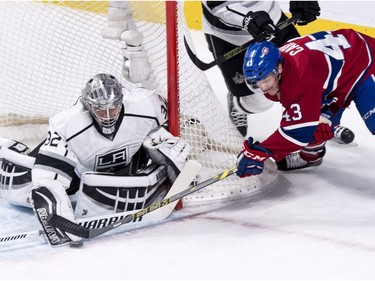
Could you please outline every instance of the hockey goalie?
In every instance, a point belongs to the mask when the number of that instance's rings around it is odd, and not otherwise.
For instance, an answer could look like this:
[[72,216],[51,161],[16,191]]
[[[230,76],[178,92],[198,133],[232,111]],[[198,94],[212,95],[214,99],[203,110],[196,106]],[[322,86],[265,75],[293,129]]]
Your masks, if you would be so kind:
[[152,91],[140,87],[124,93],[122,86],[116,78],[109,74],[98,74],[89,80],[82,91],[82,95],[74,106],[50,118],[48,134],[43,142],[32,151],[24,144],[6,139],[0,139],[1,178],[0,193],[2,198],[13,204],[32,207],[44,231],[49,244],[53,246],[63,245],[81,239],[49,224],[47,217],[53,214],[57,214],[73,222],[79,217],[133,211],[144,208],[164,198],[174,180],[185,165],[190,148],[183,139],[172,136],[164,127],[167,121],[167,107],[164,99]]

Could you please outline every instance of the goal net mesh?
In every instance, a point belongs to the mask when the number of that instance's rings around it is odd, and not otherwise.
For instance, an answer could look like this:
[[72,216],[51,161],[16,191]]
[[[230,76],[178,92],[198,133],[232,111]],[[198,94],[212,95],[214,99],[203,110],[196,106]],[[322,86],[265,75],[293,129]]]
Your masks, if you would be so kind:
[[[110,73],[118,77],[127,89],[134,87],[121,77],[123,42],[101,38],[101,31],[107,24],[108,2],[78,1],[12,1],[0,3],[0,93],[1,97],[0,108],[0,125],[1,129],[28,124],[46,124],[51,116],[69,107],[76,102],[86,81],[96,73]],[[199,178],[204,179],[219,173],[234,166],[238,153],[241,149],[243,138],[231,122],[226,111],[213,91],[204,73],[193,64],[187,55],[183,41],[184,35],[193,51],[194,45],[185,21],[183,1],[178,1],[177,18],[177,50],[179,118],[181,136],[192,146],[191,159],[199,160],[204,166]],[[135,1],[130,3],[138,30],[143,33],[145,46],[152,69],[152,76],[148,85],[166,98],[168,89],[168,75],[166,57],[168,51],[166,45],[166,10],[164,1]],[[185,203],[191,203],[212,200],[230,199],[254,193],[275,179],[274,170],[261,176],[240,179],[236,176],[232,176],[186,198]]]

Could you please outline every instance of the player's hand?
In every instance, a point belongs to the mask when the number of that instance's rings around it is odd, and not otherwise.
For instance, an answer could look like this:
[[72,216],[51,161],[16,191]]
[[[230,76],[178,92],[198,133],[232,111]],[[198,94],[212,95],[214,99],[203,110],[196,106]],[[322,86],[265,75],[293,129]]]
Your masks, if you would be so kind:
[[313,136],[314,140],[313,139],[314,143],[319,143],[332,139],[334,136],[334,134],[330,124],[324,123],[319,123],[319,124]]
[[320,8],[318,2],[319,1],[290,1],[290,7],[289,9],[293,16],[300,14],[301,16],[300,20],[296,23],[301,26],[306,25],[311,22],[317,19],[318,16],[320,16]]
[[243,29],[247,31],[254,38],[259,36],[263,33],[270,34],[270,35],[274,33],[277,29],[272,20],[267,12],[263,11],[252,12],[250,11],[245,17],[243,21]]
[[268,150],[260,145],[259,142],[254,142],[252,137],[249,137],[249,139],[244,141],[244,147],[242,151],[238,157],[238,163],[237,176],[242,177],[240,178],[259,174],[263,172],[264,163],[268,158],[272,156],[272,153]]

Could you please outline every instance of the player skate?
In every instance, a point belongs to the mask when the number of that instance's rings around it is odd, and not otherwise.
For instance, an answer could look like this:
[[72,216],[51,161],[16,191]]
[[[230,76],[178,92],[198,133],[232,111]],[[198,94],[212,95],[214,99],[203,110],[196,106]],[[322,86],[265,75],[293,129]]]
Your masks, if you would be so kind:
[[286,156],[285,158],[278,162],[276,162],[277,166],[278,166],[278,170],[283,171],[288,171],[307,168],[310,167],[317,166],[321,165],[323,161],[323,157],[325,153],[325,148],[323,148],[323,149],[318,155],[315,159],[307,160],[306,160],[300,156],[304,154],[305,153],[301,151],[292,153]]
[[343,144],[349,144],[353,142],[355,137],[355,133],[348,128],[340,125],[337,125],[334,129],[334,137],[333,139],[337,142]]

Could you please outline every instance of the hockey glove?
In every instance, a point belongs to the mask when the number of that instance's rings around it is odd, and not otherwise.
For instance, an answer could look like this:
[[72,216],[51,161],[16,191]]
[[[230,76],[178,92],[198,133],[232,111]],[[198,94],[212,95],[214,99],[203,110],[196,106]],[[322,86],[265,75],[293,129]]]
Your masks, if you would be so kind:
[[4,138],[0,137],[0,148],[2,147],[6,147],[11,150],[21,154],[25,154],[26,155],[31,151],[29,147],[24,144],[20,142],[9,139]]
[[319,124],[313,136],[314,140],[312,141],[315,143],[319,143],[332,139],[334,135],[333,131],[330,125],[325,123],[319,123]]
[[253,138],[249,136],[249,139],[244,141],[244,147],[242,151],[238,157],[238,163],[237,176],[242,177],[240,178],[259,174],[263,172],[264,163],[268,158],[272,156],[272,153],[268,150],[260,145],[259,146],[259,142],[253,142]]
[[14,144],[13,144],[10,146],[8,148],[13,151],[26,155],[31,151],[29,147],[24,144],[20,142],[15,141]]
[[295,14],[300,14],[301,16],[300,20],[296,23],[301,26],[306,25],[311,22],[315,20],[319,15],[320,17],[320,8],[318,2],[319,1],[290,1],[290,7],[289,9],[293,16],[297,15]]
[[263,33],[269,34],[273,34],[277,29],[273,22],[268,13],[264,11],[260,11],[254,12],[250,11],[244,18],[243,23],[243,29],[247,31],[254,38],[259,36]]
[[185,165],[190,151],[190,145],[180,138],[175,137],[163,128],[161,127],[156,131],[150,134],[147,138],[143,143],[143,147],[147,150],[150,156],[154,162],[160,165],[166,165],[168,173],[169,178],[173,183],[178,175]]

